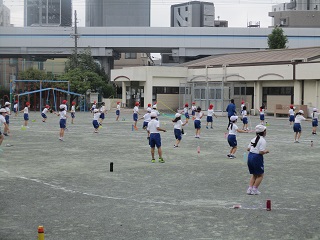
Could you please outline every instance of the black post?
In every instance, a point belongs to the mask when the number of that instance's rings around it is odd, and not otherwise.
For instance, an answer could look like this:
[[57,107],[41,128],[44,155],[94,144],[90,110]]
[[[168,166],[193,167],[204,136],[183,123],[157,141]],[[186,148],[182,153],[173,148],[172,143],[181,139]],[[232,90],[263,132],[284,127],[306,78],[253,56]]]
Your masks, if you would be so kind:
[[110,162],[110,172],[113,172],[113,162]]

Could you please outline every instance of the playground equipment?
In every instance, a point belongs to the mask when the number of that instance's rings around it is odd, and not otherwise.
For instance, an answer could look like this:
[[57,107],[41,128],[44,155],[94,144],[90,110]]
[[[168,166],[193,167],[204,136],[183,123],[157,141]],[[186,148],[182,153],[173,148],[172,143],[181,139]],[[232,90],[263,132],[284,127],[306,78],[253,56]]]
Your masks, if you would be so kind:
[[[85,107],[86,101],[82,99],[85,99],[85,95],[80,94],[73,92],[70,91],[70,85],[69,81],[61,80],[12,80],[10,83],[10,102],[12,102],[13,98],[17,100],[18,102],[18,109],[19,107],[19,101],[21,96],[40,93],[39,94],[39,101],[38,103],[35,99],[35,103],[34,101],[35,108],[39,102],[39,109],[41,112],[43,107],[46,103],[50,105],[50,98],[53,98],[53,106],[55,111],[57,111],[57,92],[67,94],[68,101],[70,99],[70,95],[74,95],[80,97],[80,110],[86,110],[86,105]],[[28,83],[26,84],[30,85],[30,83],[39,83],[39,89],[30,91],[30,90],[24,92],[18,93],[15,91],[17,83],[20,83],[18,82]],[[49,87],[43,88],[43,83],[52,83],[56,84],[63,83],[67,83],[68,85],[67,90],[62,89],[54,87]],[[42,94],[43,92],[47,93],[46,100],[45,104],[43,102],[43,96]],[[52,96],[49,96],[51,92]]]

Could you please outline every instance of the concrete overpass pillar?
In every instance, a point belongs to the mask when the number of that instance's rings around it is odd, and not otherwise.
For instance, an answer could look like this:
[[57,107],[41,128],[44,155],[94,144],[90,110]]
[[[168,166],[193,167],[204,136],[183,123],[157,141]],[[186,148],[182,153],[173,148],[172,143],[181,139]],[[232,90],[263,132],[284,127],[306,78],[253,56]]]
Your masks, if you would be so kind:
[[115,68],[114,67],[114,57],[112,56],[113,57],[107,56],[102,56],[104,57],[99,57],[97,58],[101,64],[104,68],[106,73],[107,73],[110,78],[111,75],[111,69]]

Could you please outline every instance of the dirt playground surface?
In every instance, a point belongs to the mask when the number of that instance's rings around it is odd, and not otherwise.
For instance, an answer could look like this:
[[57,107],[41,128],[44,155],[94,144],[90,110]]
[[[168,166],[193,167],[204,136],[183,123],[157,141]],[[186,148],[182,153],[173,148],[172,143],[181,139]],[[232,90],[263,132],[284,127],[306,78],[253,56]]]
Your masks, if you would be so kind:
[[[237,134],[238,148],[235,159],[228,159],[229,147],[225,138],[227,124],[226,117],[214,118],[213,129],[205,129],[206,119],[202,119],[201,139],[194,138],[195,131],[191,120],[185,128],[185,132],[179,148],[172,148],[175,142],[172,123],[173,114],[162,114],[159,118],[161,127],[166,128],[167,132],[161,133],[164,163],[152,163],[146,133],[142,128],[142,120],[138,121],[139,131],[132,131],[132,119],[131,110],[123,111],[119,122],[115,121],[115,111],[109,112],[98,134],[93,133],[92,116],[89,112],[76,112],[75,124],[71,124],[69,120],[64,142],[59,141],[59,118],[53,114],[48,114],[48,121],[43,123],[39,112],[31,112],[28,130],[21,129],[23,114],[15,118],[11,116],[11,136],[5,138],[1,147],[0,158],[0,240],[34,240],[38,238],[37,227],[43,224],[46,240],[165,239],[320,239],[320,189],[319,184],[320,162],[320,146],[319,135],[311,136],[311,122],[302,122],[302,135],[300,143],[294,143],[293,131],[287,119],[267,117],[268,124],[266,142],[270,153],[265,156],[265,177],[260,187],[261,195],[257,196],[245,195],[250,176],[243,155],[248,144],[255,134],[253,132]],[[248,125],[252,128],[259,123],[258,117],[252,116]],[[271,199],[272,211],[266,211],[266,199]],[[110,162],[113,162],[113,172],[110,172]],[[233,205],[241,205],[236,210]],[[237,126],[243,127],[240,121]]]

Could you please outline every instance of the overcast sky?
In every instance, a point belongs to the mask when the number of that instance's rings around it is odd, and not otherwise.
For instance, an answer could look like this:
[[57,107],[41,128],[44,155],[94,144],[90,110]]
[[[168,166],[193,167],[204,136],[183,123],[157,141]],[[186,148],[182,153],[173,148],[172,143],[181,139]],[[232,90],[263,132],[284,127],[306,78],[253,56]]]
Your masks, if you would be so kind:
[[[247,27],[247,21],[260,21],[261,27],[267,27],[271,25],[271,18],[267,15],[271,10],[273,5],[290,1],[288,0],[217,0],[211,1],[209,0],[205,2],[213,2],[215,6],[216,19],[220,16],[220,20],[227,20],[229,23],[229,27]],[[189,2],[185,0],[151,0],[151,27],[170,27],[170,6],[174,4]],[[23,8],[24,0],[4,0],[4,4],[11,10],[11,24],[18,26],[23,26]],[[78,20],[78,26],[85,26],[85,0],[73,0],[73,10],[77,10]]]

